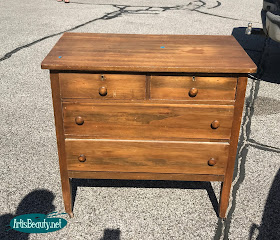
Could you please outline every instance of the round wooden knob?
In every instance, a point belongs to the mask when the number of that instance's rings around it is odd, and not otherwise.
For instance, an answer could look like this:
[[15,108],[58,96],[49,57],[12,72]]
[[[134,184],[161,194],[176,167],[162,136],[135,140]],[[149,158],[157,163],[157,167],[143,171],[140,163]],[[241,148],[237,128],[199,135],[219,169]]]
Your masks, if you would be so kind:
[[102,96],[106,96],[107,94],[107,88],[103,86],[104,87],[100,87],[99,90],[99,94]]
[[208,165],[210,166],[214,166],[217,162],[216,159],[212,158],[211,157],[208,161]]
[[212,129],[216,129],[220,126],[220,122],[217,120],[216,120],[211,123],[211,127]]
[[84,123],[84,119],[80,116],[77,116],[75,119],[76,124],[78,125],[82,125]]
[[195,97],[198,93],[198,89],[196,88],[191,88],[189,91],[189,96],[191,97]]
[[82,155],[79,156],[78,159],[80,162],[85,162],[86,160],[86,156],[82,154]]

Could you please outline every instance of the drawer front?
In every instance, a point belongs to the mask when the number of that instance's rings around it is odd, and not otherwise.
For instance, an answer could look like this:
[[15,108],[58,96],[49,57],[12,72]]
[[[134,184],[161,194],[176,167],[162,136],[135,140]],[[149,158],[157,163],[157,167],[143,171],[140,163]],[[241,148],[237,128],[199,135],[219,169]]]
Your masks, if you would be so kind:
[[151,99],[182,100],[220,100],[235,100],[235,95],[237,80],[237,78],[215,77],[196,77],[194,78],[190,76],[151,76],[150,95]]
[[67,73],[59,73],[59,79],[61,91],[61,98],[81,98],[104,99],[123,99],[127,100],[131,99],[142,100],[145,98],[145,91],[146,79],[145,75],[137,75],[103,74],[105,75],[97,74],[89,74]]
[[64,127],[65,136],[78,137],[82,136],[97,139],[136,139],[159,140],[184,140],[192,138],[207,139],[230,139],[233,111],[234,106],[208,105],[192,105],[170,104],[122,104],[116,103],[108,105],[104,104],[76,103],[63,103]]
[[165,173],[205,174],[209,174],[224,175],[228,156],[228,144],[223,143],[202,143],[176,142],[132,141],[124,141],[118,140],[114,141],[84,140],[66,140],[66,154],[68,170],[77,171],[136,172]]

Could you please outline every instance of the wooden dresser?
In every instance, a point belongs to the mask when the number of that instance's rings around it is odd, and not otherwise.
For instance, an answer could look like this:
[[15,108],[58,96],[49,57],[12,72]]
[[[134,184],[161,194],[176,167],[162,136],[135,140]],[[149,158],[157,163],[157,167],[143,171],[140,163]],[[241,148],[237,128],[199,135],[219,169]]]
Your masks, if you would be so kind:
[[238,43],[233,36],[146,35],[119,34],[65,33],[60,39],[42,63],[42,69],[50,69],[60,169],[63,195],[66,212],[72,217],[71,178],[118,179],[156,180],[211,181],[222,181],[219,216],[225,218],[228,204],[236,154],[247,80],[247,74],[256,72],[256,66]]

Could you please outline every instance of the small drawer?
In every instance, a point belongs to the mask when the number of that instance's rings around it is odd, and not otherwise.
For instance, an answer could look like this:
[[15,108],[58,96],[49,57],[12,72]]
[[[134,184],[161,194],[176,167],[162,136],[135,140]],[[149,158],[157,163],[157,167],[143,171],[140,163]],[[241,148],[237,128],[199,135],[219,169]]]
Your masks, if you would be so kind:
[[61,91],[61,98],[74,98],[103,99],[130,100],[128,99],[143,100],[145,97],[145,82],[146,78],[145,75],[137,75],[115,74],[100,74],[66,73],[59,73],[59,79]]
[[237,78],[221,77],[203,77],[181,76],[151,76],[150,95],[150,99],[165,100],[184,100],[188,101],[195,100],[218,100],[222,101],[233,100],[235,99],[235,95],[237,80]]
[[88,171],[121,172],[170,173],[197,174],[207,174],[224,175],[228,156],[228,150],[229,144],[225,143],[213,143],[201,142],[197,143],[191,142],[179,142],[149,141],[143,142],[139,141],[97,140],[78,140],[66,139],[66,149],[67,167],[69,171]]
[[151,104],[113,103],[107,104],[105,103],[63,103],[64,130],[66,137],[82,137],[98,139],[136,139],[159,140],[186,140],[195,138],[198,139],[230,139],[233,113],[234,107],[230,105],[229,106],[215,105],[181,104]]

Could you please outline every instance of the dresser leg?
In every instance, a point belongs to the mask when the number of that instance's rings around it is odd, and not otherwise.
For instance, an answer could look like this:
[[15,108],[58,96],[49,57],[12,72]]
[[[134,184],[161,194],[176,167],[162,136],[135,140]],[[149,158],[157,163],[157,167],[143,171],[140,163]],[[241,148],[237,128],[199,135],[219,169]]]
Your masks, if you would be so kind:
[[219,217],[223,219],[225,219],[229,201],[231,186],[231,182],[228,182],[226,181],[221,184],[220,202],[219,207]]
[[247,81],[247,77],[239,77],[237,82],[236,99],[234,109],[234,114],[232,126],[230,143],[229,152],[228,162],[225,174],[224,182],[222,184],[220,198],[220,203],[219,216],[222,218],[226,218],[226,213],[228,206],[229,200],[232,181],[237,150],[240,126],[241,125],[242,113],[244,103]]
[[73,216],[72,209],[72,191],[71,180],[68,176],[66,156],[65,149],[65,140],[63,122],[62,102],[61,101],[60,90],[59,77],[58,72],[52,71],[50,73],[52,92],[54,112],[55,121],[56,127],[56,131],[58,151],[60,171],[61,178],[62,192],[64,203],[66,213],[68,213],[70,217]]
[[62,192],[64,201],[64,205],[66,213],[68,214],[71,219],[74,216],[72,210],[72,192],[71,179],[60,176],[62,177]]

